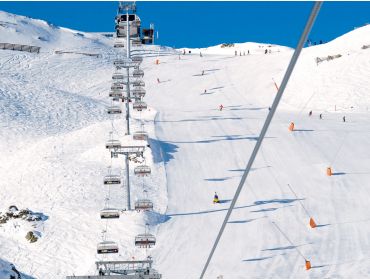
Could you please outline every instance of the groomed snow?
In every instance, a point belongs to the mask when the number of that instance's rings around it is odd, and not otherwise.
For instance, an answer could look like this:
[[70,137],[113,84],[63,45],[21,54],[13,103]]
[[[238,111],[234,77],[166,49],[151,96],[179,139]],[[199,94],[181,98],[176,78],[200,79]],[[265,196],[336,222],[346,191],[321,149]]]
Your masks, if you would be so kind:
[[[142,50],[146,57],[143,63],[149,111],[133,114],[133,130],[138,130],[142,118],[149,133],[151,149],[146,150],[146,164],[151,165],[153,175],[146,179],[148,195],[155,203],[155,213],[149,214],[124,212],[119,220],[106,222],[98,218],[108,190],[102,183],[108,164],[124,174],[122,156],[112,162],[104,146],[111,129],[110,117],[105,113],[113,70],[112,59],[119,51],[112,48],[113,42],[103,36],[56,28],[40,21],[0,12],[0,35],[9,38],[9,43],[34,44],[42,47],[40,55],[0,50],[0,177],[0,212],[13,205],[47,215],[39,241],[31,244],[21,235],[0,226],[0,266],[8,268],[11,262],[25,277],[48,278],[63,278],[67,275],[84,275],[94,273],[94,262],[104,258],[96,254],[96,245],[101,239],[101,231],[108,228],[108,238],[119,243],[120,253],[104,259],[140,259],[146,256],[145,250],[134,248],[134,235],[143,232],[145,222],[149,222],[151,233],[157,234],[157,246],[149,252],[154,258],[154,265],[165,278],[195,278],[199,276],[233,195],[276,92],[272,77],[279,85],[292,53],[291,49],[279,46],[279,51],[266,54],[262,51],[236,57],[232,48],[227,51],[216,46],[202,51],[203,58],[194,49],[191,55],[171,55],[171,50],[152,47]],[[370,244],[368,234],[370,227],[367,211],[369,196],[369,133],[370,50],[360,48],[370,44],[370,26],[364,26],[324,45],[306,48],[303,52],[243,191],[206,276],[212,278],[222,275],[226,278],[362,278],[369,276]],[[110,206],[124,208],[126,197],[124,187],[111,186]],[[124,117],[114,120],[114,135],[124,143],[134,143],[125,134]],[[307,215],[286,184],[290,184],[319,227],[309,228]],[[79,51],[102,54],[100,58],[71,54],[55,55],[54,50]],[[132,201],[142,195],[142,179],[136,178],[133,183]],[[343,57],[317,64],[315,58],[337,54]],[[296,248],[312,263],[313,268],[306,272],[303,259]],[[272,223],[276,223],[289,237],[294,246],[287,242]],[[214,205],[211,200],[216,190],[223,203]],[[288,124],[295,121],[296,131],[288,132]],[[326,176],[327,166],[333,167],[334,176]],[[8,277],[10,271],[2,269],[0,277]],[[222,112],[218,110],[220,103],[225,106]],[[48,42],[40,40],[40,36],[49,38]],[[158,53],[160,65],[154,64]],[[307,117],[311,109],[314,116]],[[345,114],[347,122],[341,122]]]

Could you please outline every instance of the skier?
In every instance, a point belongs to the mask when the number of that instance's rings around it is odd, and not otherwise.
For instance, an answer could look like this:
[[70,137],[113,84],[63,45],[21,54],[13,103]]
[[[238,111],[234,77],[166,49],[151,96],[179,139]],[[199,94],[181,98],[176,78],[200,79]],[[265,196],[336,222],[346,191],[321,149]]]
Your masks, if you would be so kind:
[[203,57],[201,51],[200,53],[200,57]]
[[204,74],[204,70],[202,70],[202,77]]
[[237,51],[235,49],[235,56],[237,56]]
[[247,53],[249,56],[250,52],[249,49]]
[[245,51],[243,51],[243,56],[245,56]]
[[268,110],[271,111],[271,107],[268,107]]
[[320,113],[319,118],[322,119],[322,113]]
[[215,191],[214,200],[213,198],[213,203],[220,203],[219,197],[218,196],[216,192]]
[[343,118],[343,122],[346,122],[346,119],[344,115]]
[[312,109],[309,113],[309,116],[312,116]]
[[160,83],[159,77],[158,79],[157,77],[157,82]]
[[222,111],[224,107],[222,104],[219,106],[219,110]]
[[204,91],[204,94],[208,93],[207,92],[206,88]]

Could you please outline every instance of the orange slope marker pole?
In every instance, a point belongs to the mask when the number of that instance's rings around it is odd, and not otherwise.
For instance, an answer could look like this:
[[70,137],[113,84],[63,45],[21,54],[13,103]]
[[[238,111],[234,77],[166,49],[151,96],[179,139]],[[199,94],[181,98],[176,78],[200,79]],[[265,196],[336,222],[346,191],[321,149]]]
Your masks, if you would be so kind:
[[289,131],[294,131],[294,129],[295,125],[294,122],[291,122],[289,126]]
[[333,172],[332,174],[332,168],[331,167],[327,167],[326,172],[327,176],[332,176]]
[[294,191],[290,185],[291,184],[287,184],[289,188],[299,203],[300,203],[301,207],[302,207],[309,218],[309,224],[311,228],[316,228],[317,226],[317,225],[312,217],[308,211],[304,206],[301,200],[299,200],[299,199]]
[[274,79],[273,77],[272,79],[273,81],[277,91],[279,90],[279,88],[277,84]]
[[274,225],[285,238],[291,245],[292,246],[296,249],[297,252],[301,255],[305,262],[305,266],[306,270],[307,270],[311,269],[311,262],[305,258],[305,257],[301,252],[291,241],[287,236],[275,222],[272,222],[273,225],[274,223]]

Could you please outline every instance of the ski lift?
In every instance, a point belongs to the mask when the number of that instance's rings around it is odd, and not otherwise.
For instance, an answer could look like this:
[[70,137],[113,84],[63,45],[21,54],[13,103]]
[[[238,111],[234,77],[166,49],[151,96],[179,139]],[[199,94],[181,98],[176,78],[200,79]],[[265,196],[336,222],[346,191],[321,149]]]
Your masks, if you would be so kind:
[[142,111],[144,108],[144,110],[147,109],[147,104],[145,102],[141,101],[137,101],[133,103],[133,109],[136,109],[138,111]]
[[133,87],[144,87],[145,86],[145,82],[142,80],[137,80],[132,82]]
[[153,202],[151,200],[147,199],[138,199],[135,203],[135,210],[138,211],[146,211],[153,210]]
[[114,48],[124,48],[125,47],[123,42],[117,41],[114,43]]
[[142,43],[140,39],[134,39],[136,40],[132,40],[132,46],[142,46]]
[[117,253],[118,253],[118,246],[116,242],[110,241],[105,241],[98,243],[97,248],[97,253],[100,254]]
[[115,28],[117,37],[126,37],[127,35],[127,21],[129,22],[130,28],[130,37],[132,38],[136,38],[140,36],[140,31],[141,21],[139,17],[135,14],[130,13],[127,18],[126,14],[120,14],[116,16],[116,21],[115,19],[116,24]]
[[109,149],[116,149],[121,148],[121,144],[119,140],[118,140],[111,139],[107,141],[106,144],[106,148]]
[[151,168],[149,166],[145,165],[140,165],[134,168],[134,174],[138,176],[146,176],[150,174],[151,174]]
[[145,89],[141,87],[136,87],[138,88],[134,88],[132,91],[132,94],[135,95],[139,96],[140,97],[144,97],[146,93],[146,90]]
[[112,219],[119,218],[120,216],[119,210],[111,208],[105,208],[100,211],[100,215],[101,219]]
[[111,106],[107,108],[107,113],[110,114],[121,114],[122,112],[121,108],[119,107],[121,106]]
[[121,91],[110,91],[109,96],[109,97],[118,98],[122,98],[123,94]]
[[134,131],[133,138],[135,140],[142,140],[147,141],[148,139],[148,133],[145,131],[136,131],[135,133]]
[[112,75],[112,79],[115,80],[121,80],[125,79],[125,75],[120,73],[115,73]]
[[141,62],[142,64],[143,58],[142,56],[134,56],[131,58],[133,62],[136,62],[140,64]]
[[109,174],[104,177],[104,185],[121,184],[121,179],[119,175],[115,175]]
[[142,78],[144,75],[144,71],[140,69],[135,69],[132,74],[133,77],[138,78]]
[[126,60],[121,59],[117,59],[113,61],[113,65],[116,66],[118,66],[126,63]]
[[156,239],[154,235],[147,233],[144,234],[140,234],[135,237],[135,246],[142,248],[150,248],[156,245]]
[[121,83],[113,83],[111,87],[111,90],[122,90],[124,89],[124,85]]

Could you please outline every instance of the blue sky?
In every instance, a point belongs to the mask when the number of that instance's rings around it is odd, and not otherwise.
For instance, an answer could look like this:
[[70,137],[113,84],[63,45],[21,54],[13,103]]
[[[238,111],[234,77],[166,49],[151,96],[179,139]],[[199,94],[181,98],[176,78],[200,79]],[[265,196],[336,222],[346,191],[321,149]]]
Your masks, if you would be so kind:
[[[204,47],[224,43],[249,41],[284,45],[294,47],[305,23],[312,6],[313,2],[230,2],[175,2],[167,1],[165,2],[137,2],[138,14],[141,18],[144,26],[148,26],[152,21],[159,32],[159,44],[178,47]],[[62,26],[83,31],[113,31],[116,12],[118,3],[105,1],[99,2],[12,2],[0,2],[0,10],[46,20],[56,25]],[[320,13],[310,37],[312,41],[329,41],[357,27],[370,22],[370,2],[324,2]]]

